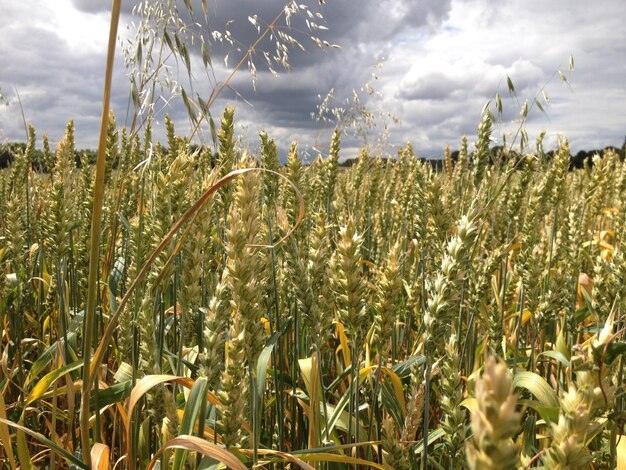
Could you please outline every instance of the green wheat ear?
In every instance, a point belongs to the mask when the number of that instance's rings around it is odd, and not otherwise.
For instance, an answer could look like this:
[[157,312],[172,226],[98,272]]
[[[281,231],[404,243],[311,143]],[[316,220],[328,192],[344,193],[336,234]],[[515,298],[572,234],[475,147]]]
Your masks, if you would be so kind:
[[220,427],[226,448],[246,447],[250,442],[242,429],[242,419],[247,416],[253,417],[256,408],[248,406],[253,394],[252,384],[256,374],[255,365],[265,340],[261,317],[262,313],[261,306],[264,279],[260,277],[263,273],[259,255],[251,245],[258,244],[260,232],[260,213],[258,207],[259,177],[255,174],[248,174],[239,178],[234,196],[234,204],[228,216],[225,250],[227,256],[225,278],[232,314],[228,336],[228,353],[222,378],[220,417]]
[[470,469],[502,470],[519,468],[520,450],[519,445],[514,443],[511,439],[519,432],[521,415],[516,409],[517,398],[513,392],[513,383],[509,370],[505,363],[497,361],[494,357],[489,357],[486,362],[483,375],[476,381],[476,396],[477,404],[471,415],[471,427],[473,435],[466,447],[468,465]]

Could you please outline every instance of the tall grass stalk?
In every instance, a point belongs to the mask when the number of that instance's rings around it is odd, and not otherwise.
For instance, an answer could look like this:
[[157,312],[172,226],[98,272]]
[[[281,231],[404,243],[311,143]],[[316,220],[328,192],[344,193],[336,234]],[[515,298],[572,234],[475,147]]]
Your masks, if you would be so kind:
[[104,184],[104,177],[106,162],[107,131],[110,108],[110,101],[117,34],[119,20],[122,4],[121,0],[113,0],[112,6],[103,97],[101,124],[95,175],[94,196],[90,236],[89,268],[87,305],[85,315],[85,322],[83,352],[83,390],[81,396],[80,416],[81,434],[81,447],[84,461],[87,466],[91,466],[91,446],[89,429],[90,407],[90,398],[93,379],[91,372],[97,373],[98,368],[92,371],[92,362],[91,345],[96,336],[94,331],[97,300],[97,293],[99,282],[99,269],[101,226],[102,209],[105,189]]

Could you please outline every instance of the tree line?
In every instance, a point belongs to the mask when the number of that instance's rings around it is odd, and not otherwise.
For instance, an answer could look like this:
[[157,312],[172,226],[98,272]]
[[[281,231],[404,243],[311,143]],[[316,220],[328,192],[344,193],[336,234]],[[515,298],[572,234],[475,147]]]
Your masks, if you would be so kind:
[[[581,150],[570,156],[570,169],[593,165],[593,155],[601,155],[607,150],[614,150],[620,156],[620,160],[624,161],[626,149],[626,137],[621,148],[617,148],[613,146],[608,146],[602,149]],[[26,150],[26,143],[20,142],[8,142],[0,145],[0,169],[7,168],[15,158],[17,154]],[[519,152],[501,146],[495,146],[491,148],[491,158],[492,162],[503,159],[520,158]],[[77,166],[80,167],[84,158],[91,164],[95,163],[97,154],[96,149],[77,149],[75,152],[75,161]],[[46,172],[45,155],[44,151],[37,149],[33,149],[33,171]],[[425,161],[430,163],[435,169],[439,169],[443,168],[443,156],[437,158],[423,159]],[[358,158],[349,158],[338,164],[343,167],[350,167],[358,161]],[[451,152],[451,157],[453,161],[457,161],[459,154],[459,150],[455,150]],[[555,153],[554,149],[545,153],[545,158],[550,161]],[[198,147],[194,145],[192,150],[196,150]],[[207,149],[199,149],[202,151],[210,151]]]

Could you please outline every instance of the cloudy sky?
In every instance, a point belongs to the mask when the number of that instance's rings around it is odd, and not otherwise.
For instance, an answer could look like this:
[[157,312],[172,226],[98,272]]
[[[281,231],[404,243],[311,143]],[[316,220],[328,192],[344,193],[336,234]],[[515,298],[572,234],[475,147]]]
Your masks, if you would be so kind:
[[[546,129],[548,147],[561,135],[568,137],[574,151],[611,145],[622,146],[626,132],[626,8],[625,0],[599,0],[593,3],[559,0],[353,0],[305,1],[312,13],[321,13],[319,39],[341,47],[320,50],[308,38],[303,14],[293,20],[291,33],[307,50],[290,49],[291,71],[274,78],[263,64],[263,50],[273,53],[273,42],[261,41],[254,59],[257,69],[256,90],[246,69],[239,72],[210,110],[218,116],[227,104],[235,104],[239,133],[250,146],[256,146],[256,133],[263,128],[285,149],[294,138],[312,155],[327,145],[330,127],[310,118],[322,98],[333,88],[336,107],[356,93],[362,105],[374,115],[376,126],[368,131],[368,143],[378,142],[387,123],[387,150],[410,141],[421,156],[440,156],[445,145],[457,148],[463,134],[473,142],[483,105],[499,91],[505,109],[494,139],[500,144],[504,133],[509,141],[519,126],[519,111],[524,101],[539,95],[547,115],[531,107],[527,124],[531,142],[539,131]],[[68,118],[75,119],[78,147],[96,147],[110,12],[110,0],[0,0],[0,9],[4,20],[0,33],[0,89],[9,106],[0,105],[0,141],[24,140],[23,114],[39,134],[46,132],[54,142],[60,138]],[[248,18],[256,15],[261,31],[283,8],[287,0],[208,0],[209,27],[202,30],[225,32],[226,22],[236,44],[245,49],[256,40],[257,31]],[[242,54],[230,45],[212,45],[213,71],[204,73],[199,47],[190,46],[194,91],[206,100],[217,83],[223,82]],[[119,123],[124,123],[128,112],[129,82],[120,45],[116,59],[112,107]],[[162,136],[164,112],[171,114],[181,134],[190,128],[180,99],[157,100],[156,136]],[[120,42],[131,37],[139,18],[130,15],[135,1],[124,0]],[[169,61],[170,80],[187,86],[185,69]],[[345,139],[343,158],[353,157],[362,137]],[[509,96],[507,75],[515,85],[516,97]],[[569,79],[569,87],[559,78],[558,69]],[[574,71],[567,66],[570,55],[574,58]],[[199,1],[192,1],[201,21]],[[230,51],[228,68],[222,59]],[[200,138],[211,140],[205,128]],[[544,89],[548,102],[539,93]]]

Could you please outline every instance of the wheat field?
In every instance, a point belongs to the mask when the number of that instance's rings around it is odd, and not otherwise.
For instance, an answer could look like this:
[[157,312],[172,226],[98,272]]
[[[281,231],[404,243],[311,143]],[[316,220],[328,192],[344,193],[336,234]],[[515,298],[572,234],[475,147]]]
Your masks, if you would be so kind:
[[[37,138],[31,127],[29,143],[8,169],[0,170],[0,303],[2,370],[0,385],[0,460],[3,468],[218,468],[219,463],[232,468],[376,468],[409,469],[615,468],[623,462],[623,370],[626,261],[621,246],[626,226],[626,167],[616,151],[607,150],[582,169],[571,169],[568,143],[563,139],[555,152],[545,153],[539,140],[533,152],[522,156],[504,151],[494,157],[488,148],[494,119],[486,112],[474,141],[463,139],[457,160],[447,150],[441,170],[417,158],[409,144],[388,161],[363,149],[351,169],[340,168],[340,133],[333,133],[328,153],[305,165],[294,142],[282,167],[275,141],[261,132],[258,154],[237,147],[232,107],[220,119],[217,150],[190,147],[167,119],[168,142],[154,142],[149,126],[140,138],[108,120],[102,222],[97,238],[97,292],[93,329],[86,324],[95,168],[83,158],[76,161],[73,122],[68,123],[65,137],[53,148],[44,136],[42,159],[33,162]],[[84,386],[84,351],[94,351],[90,365],[91,384]],[[81,400],[88,404],[86,419],[79,412]],[[81,450],[88,439],[89,459]]]

